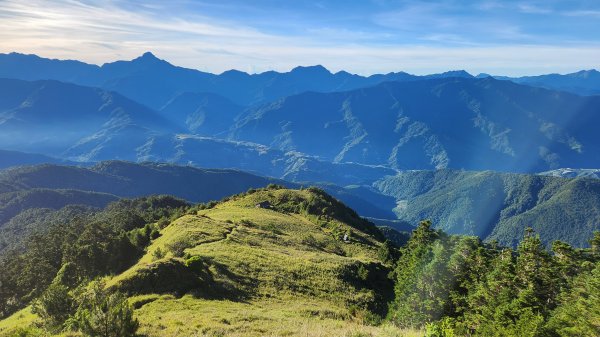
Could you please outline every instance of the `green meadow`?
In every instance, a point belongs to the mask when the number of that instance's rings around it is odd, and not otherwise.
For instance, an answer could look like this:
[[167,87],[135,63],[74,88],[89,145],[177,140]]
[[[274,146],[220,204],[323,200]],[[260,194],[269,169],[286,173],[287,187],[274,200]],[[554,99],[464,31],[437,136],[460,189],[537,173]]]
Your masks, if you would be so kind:
[[[149,243],[144,253],[134,265],[121,273],[105,277],[106,287],[126,293],[140,324],[138,334],[151,336],[421,336],[420,331],[399,329],[389,324],[379,324],[388,311],[385,303],[393,297],[393,284],[388,277],[391,268],[378,257],[382,246],[382,238],[375,227],[332,198],[316,190],[264,189],[233,197],[210,207],[195,207],[160,230],[160,235]],[[26,333],[44,335],[43,329],[32,328],[40,323],[29,307],[0,322],[0,335]],[[261,201],[270,203],[266,208],[256,207]]]

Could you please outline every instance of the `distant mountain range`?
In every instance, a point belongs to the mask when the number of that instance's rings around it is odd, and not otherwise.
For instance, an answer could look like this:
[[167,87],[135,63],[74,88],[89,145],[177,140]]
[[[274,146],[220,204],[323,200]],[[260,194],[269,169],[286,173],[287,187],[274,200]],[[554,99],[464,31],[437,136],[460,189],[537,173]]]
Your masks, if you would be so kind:
[[[249,74],[235,70],[231,70],[218,75],[174,66],[156,57],[148,52],[131,61],[119,61],[98,66],[75,61],[50,60],[33,55],[26,55],[14,53],[0,55],[0,77],[28,80],[46,80],[51,79],[88,86],[100,87],[104,89],[118,92],[148,106],[158,110],[163,108],[179,95],[186,92],[202,93],[208,92],[220,95],[240,105],[247,105],[274,100],[283,97],[307,91],[320,91],[327,92],[354,89],[378,84],[385,81],[412,80],[419,77],[401,72],[364,77],[344,72],[333,74],[321,66],[298,67],[287,73],[271,71],[259,74]],[[456,74],[432,75],[443,76]]]
[[15,151],[0,150],[0,169],[2,169],[14,166],[31,165],[46,163],[58,164],[61,163],[65,164],[68,163],[63,160],[44,155],[36,154],[26,153]]
[[[420,220],[431,219],[436,227],[453,234],[475,235],[488,240],[497,240],[501,245],[515,246],[522,237],[526,227],[531,226],[539,233],[543,242],[549,244],[556,240],[561,240],[577,246],[585,246],[593,231],[600,230],[600,179],[580,178],[566,178],[525,174],[447,170],[424,171],[420,170],[385,176],[371,185],[341,187],[331,184],[316,184],[378,225],[388,226],[401,231],[410,231]],[[8,230],[27,227],[29,213],[75,205],[101,207],[121,197],[135,197],[160,194],[169,194],[193,202],[206,202],[272,183],[298,188],[304,185],[258,176],[235,170],[205,169],[167,164],[147,163],[138,164],[118,161],[106,161],[88,168],[59,165],[24,166],[0,171],[0,232],[5,223]]]
[[[152,110],[116,93],[52,80],[31,82],[11,79],[0,79],[0,142],[4,148],[59,155],[71,146],[77,145],[81,142],[87,142],[91,139],[125,137],[129,142],[133,137],[144,138],[153,134],[177,131],[176,126]],[[87,147],[88,152],[98,151],[97,147]]]
[[[413,75],[403,72],[394,72],[386,74],[376,74],[366,77],[342,71],[333,74],[322,66],[295,67],[292,71],[283,73],[272,71],[256,74],[250,74],[235,70],[226,71],[220,74],[213,74],[175,66],[148,52],[130,61],[118,61],[98,66],[77,61],[48,59],[33,55],[27,55],[16,53],[0,54],[0,78],[8,78],[28,80],[54,80],[101,88],[119,93],[156,110],[161,110],[182,93],[211,93],[220,95],[239,105],[245,106],[272,101],[284,97],[308,91],[323,92],[345,91],[373,86],[384,82],[395,81],[412,81],[426,79],[458,77],[473,79],[472,75],[463,70],[421,76]],[[505,79],[524,84],[565,91],[585,95],[600,93],[600,75],[595,69],[564,75],[555,74],[514,78],[494,76],[499,79]],[[487,77],[487,74],[481,74],[477,77]]]
[[488,169],[517,172],[532,172],[561,167],[600,167],[600,139],[595,127],[600,123],[600,96],[587,97],[525,86],[493,79],[449,78],[405,82],[389,82],[368,88],[336,93],[305,93],[293,96],[246,111],[232,129],[231,138],[265,144],[281,150],[309,153],[334,162],[352,162],[375,165],[385,165],[398,169],[459,168],[475,170]]
[[[0,194],[37,190],[72,190],[108,194],[114,197],[124,197],[129,198],[149,195],[166,194],[175,196],[191,202],[206,202],[220,199],[226,196],[244,192],[250,188],[264,187],[269,184],[283,184],[289,187],[300,188],[303,184],[293,183],[277,179],[259,176],[238,170],[218,169],[202,169],[190,166],[182,166],[160,163],[135,163],[119,161],[105,161],[89,167],[44,164],[31,166],[24,166],[0,170]],[[344,188],[331,184],[319,184],[324,189],[366,216],[389,218],[394,216],[391,212],[394,202],[392,198],[380,194],[373,189],[361,188]],[[38,206],[56,208],[54,206]]]
[[493,76],[498,79],[504,79],[512,81],[516,83],[556,90],[565,91],[582,95],[596,95],[600,94],[600,72],[594,69],[589,70],[582,70],[577,72],[561,75],[563,74],[552,74],[533,76],[515,77]]
[[389,82],[366,88],[343,92],[323,93],[307,92],[248,108],[242,108],[215,95],[190,95],[176,99],[159,112],[113,92],[54,81],[0,80],[0,142],[5,149],[47,154],[63,159],[88,162],[115,159],[142,161],[154,160],[211,167],[240,168],[266,175],[295,180],[331,181],[340,184],[372,182],[372,178],[362,179],[358,177],[393,173],[394,169],[461,168],[474,170],[487,169],[518,172],[537,172],[563,167],[600,167],[600,140],[595,125],[600,125],[600,96],[585,97],[515,84],[490,78],[481,79],[453,77],[404,82]]
[[[513,245],[527,225],[536,225],[545,242],[562,238],[579,246],[600,223],[597,181],[563,179],[558,177],[597,177],[600,166],[600,95],[583,96],[565,91],[594,94],[596,71],[513,79],[471,75],[461,70],[421,77],[400,72],[366,77],[340,72],[333,74],[321,66],[299,67],[287,73],[269,72],[252,75],[233,70],[217,75],[174,66],[147,53],[137,59],[96,66],[74,61],[62,61],[12,53],[0,55],[0,92],[0,158],[0,168],[43,163],[85,165],[88,169],[58,166],[2,172],[0,190],[16,211],[20,202],[36,204],[39,195],[55,195],[54,199],[70,205],[76,195],[85,205],[98,206],[115,198],[160,193],[174,194],[191,201],[207,200],[193,197],[207,181],[191,182],[199,172],[187,172],[195,167],[236,170],[214,173],[216,197],[277,181],[295,187],[317,184],[376,222],[404,229],[424,218],[432,218],[436,225],[452,233],[471,234]],[[16,190],[11,180],[20,181],[31,172],[43,172],[41,181],[62,183],[55,185],[25,183]],[[136,162],[163,162],[187,166],[168,169],[165,164],[94,164],[112,159]],[[461,170],[486,170],[543,174],[547,177]],[[434,187],[408,191],[419,185]]]

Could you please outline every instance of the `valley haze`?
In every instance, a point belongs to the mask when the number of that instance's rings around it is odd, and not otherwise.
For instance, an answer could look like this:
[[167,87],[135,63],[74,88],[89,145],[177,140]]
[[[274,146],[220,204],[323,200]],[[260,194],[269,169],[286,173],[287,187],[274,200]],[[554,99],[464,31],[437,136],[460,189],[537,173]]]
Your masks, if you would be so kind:
[[395,0],[338,1],[204,0],[157,1],[0,0],[0,200],[0,337],[169,337],[173,336],[240,337],[286,336],[291,337],[600,337],[600,98],[600,7],[592,1],[487,0],[478,2]]
[[[572,181],[563,177],[593,178],[593,168],[600,167],[600,140],[595,127],[600,124],[600,95],[600,73],[591,70],[562,75],[554,74],[514,78],[454,71],[419,76],[401,72],[361,76],[342,71],[333,74],[322,66],[298,67],[283,73],[271,71],[254,75],[234,70],[216,74],[178,67],[147,52],[133,60],[108,63],[101,66],[16,53],[0,54],[0,109],[4,167],[45,163],[90,166],[113,160],[142,163],[157,162],[204,168],[241,170],[302,186],[319,185],[354,207],[362,215],[407,232],[422,219],[433,219],[435,226],[453,234],[476,235],[486,240],[498,240],[502,245],[516,246],[529,225],[538,230],[547,245],[557,238],[582,247],[600,221],[594,180]],[[576,205],[587,211],[549,216],[548,208],[556,211]],[[150,188],[147,193],[168,193],[196,202],[206,199],[190,199],[187,194]],[[76,186],[71,189],[115,193],[102,188]],[[579,184],[585,184],[584,194],[569,195],[580,189]],[[142,194],[116,193],[122,197]]]

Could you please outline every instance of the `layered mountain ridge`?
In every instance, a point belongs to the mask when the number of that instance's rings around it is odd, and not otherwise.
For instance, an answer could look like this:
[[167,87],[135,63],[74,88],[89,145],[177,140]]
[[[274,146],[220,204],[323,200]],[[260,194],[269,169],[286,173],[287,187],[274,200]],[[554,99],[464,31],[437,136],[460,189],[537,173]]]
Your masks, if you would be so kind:
[[587,97],[518,85],[508,81],[451,77],[407,82],[390,82],[367,88],[333,93],[308,92],[280,99],[275,102],[244,108],[213,94],[183,94],[160,111],[150,109],[113,92],[52,81],[1,80],[0,111],[3,148],[13,150],[47,154],[65,159],[88,162],[101,160],[162,161],[203,166],[246,169],[271,176],[296,180],[319,180],[347,184],[374,181],[351,174],[349,179],[340,179],[307,175],[300,172],[313,171],[308,167],[357,168],[367,176],[380,173],[393,174],[393,170],[447,168],[520,172],[539,172],[562,167],[600,167],[599,140],[594,126],[599,124],[600,97]]
[[[405,171],[383,177],[370,185],[340,187],[332,184],[304,183],[300,184],[262,177],[234,170],[205,169],[167,164],[108,161],[87,168],[61,165],[24,166],[0,171],[0,199],[5,201],[0,209],[0,227],[24,211],[31,209],[54,209],[77,204],[96,206],[124,197],[128,198],[149,195],[168,194],[193,202],[205,202],[269,184],[281,184],[293,188],[311,185],[318,185],[332,195],[354,209],[362,216],[370,217],[374,223],[407,232],[422,219],[430,219],[438,227],[449,233],[473,235],[508,246],[515,246],[522,237],[526,227],[533,227],[547,245],[558,239],[579,247],[588,246],[587,241],[593,231],[600,230],[600,178],[570,178],[525,174],[503,173],[489,171],[425,170]],[[27,224],[27,217],[20,220]]]
[[311,153],[335,162],[351,162],[386,165],[399,169],[453,168],[476,169],[489,169],[518,172],[531,172],[560,167],[596,167],[600,164],[596,148],[598,143],[593,126],[597,124],[600,98],[579,96],[523,86],[490,78],[478,79],[449,78],[404,82],[390,82],[369,88],[337,93],[306,93],[289,97],[254,109],[241,118],[232,130],[232,137],[270,145],[275,148]]
[[[389,220],[398,218],[401,227],[431,217],[436,225],[454,233],[471,234],[513,246],[525,226],[537,225],[546,242],[563,237],[575,245],[586,245],[584,237],[597,227],[595,182],[502,173],[446,174],[447,170],[485,170],[544,174],[563,177],[598,176],[594,169],[600,166],[600,138],[594,127],[600,124],[600,96],[582,96],[554,89],[548,84],[522,85],[515,79],[471,75],[461,70],[419,77],[401,72],[365,77],[344,72],[332,73],[320,66],[298,67],[286,73],[270,72],[251,74],[231,70],[218,75],[177,67],[148,53],[138,58],[96,66],[74,61],[61,61],[17,54],[0,55],[0,91],[0,148],[6,149],[0,162],[3,167],[47,162],[89,165],[105,160],[150,161],[207,168],[244,170],[260,176],[260,184],[284,179],[302,186],[318,184],[358,209],[362,215]],[[593,87],[594,70],[571,75],[558,75],[555,88],[565,90],[558,81],[584,81]],[[406,197],[398,191],[416,184],[438,184],[438,176],[446,176],[444,185]],[[586,218],[562,211],[548,222],[546,215],[551,208],[583,208]],[[128,195],[105,190],[83,189],[116,197]],[[57,188],[68,190],[79,188],[66,186]],[[539,197],[559,195],[553,200]]]
[[[214,74],[186,68],[178,67],[158,58],[149,51],[131,61],[117,61],[99,66],[71,60],[60,60],[43,58],[36,55],[28,55],[16,53],[0,54],[0,78],[10,78],[28,80],[46,80],[51,79],[88,86],[100,87],[106,90],[116,91],[158,111],[179,94],[186,92],[208,92],[225,97],[237,104],[245,106],[272,101],[284,97],[308,91],[325,92],[344,91],[368,87],[390,81],[412,81],[426,79],[458,77],[463,78],[475,78],[465,70],[458,70],[422,76],[409,74],[403,71],[363,76],[341,71],[333,73],[321,66],[299,66],[288,72],[269,71],[256,74],[250,74],[236,70],[231,70],[218,74]],[[499,79],[506,79],[518,83],[586,95],[600,93],[600,84],[598,72],[594,70],[583,70],[575,73],[562,75],[555,74],[519,77],[492,76]],[[492,75],[481,74],[476,77],[484,78]]]

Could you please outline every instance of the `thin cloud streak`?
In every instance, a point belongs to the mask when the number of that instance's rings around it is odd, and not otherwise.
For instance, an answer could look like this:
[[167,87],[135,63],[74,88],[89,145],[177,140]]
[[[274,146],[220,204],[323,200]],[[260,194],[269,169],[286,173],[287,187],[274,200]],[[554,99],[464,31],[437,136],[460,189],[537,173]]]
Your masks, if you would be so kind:
[[521,3],[516,5],[519,11],[523,13],[534,14],[548,14],[553,13],[553,10],[536,5],[528,3]]
[[[17,52],[32,53],[47,57],[77,59],[96,64],[122,59],[131,59],[149,50],[174,64],[217,73],[233,68],[251,72],[273,70],[286,71],[298,65],[322,64],[333,71],[344,70],[361,74],[384,73],[392,71],[405,71],[420,74],[445,71],[451,69],[464,69],[473,73],[484,72],[496,74],[519,75],[553,72],[570,72],[585,68],[597,68],[600,57],[600,44],[583,41],[573,44],[556,44],[541,42],[517,25],[481,20],[465,23],[453,16],[445,16],[439,12],[450,8],[442,5],[413,6],[372,15],[375,24],[384,28],[376,31],[371,27],[353,28],[324,25],[305,28],[304,33],[262,30],[231,19],[216,18],[204,13],[192,12],[184,14],[172,8],[168,9],[159,3],[146,4],[142,9],[134,4],[114,1],[102,2],[53,1],[51,6],[45,1],[24,2],[8,0],[0,2],[0,38],[3,42],[0,46],[0,52]],[[509,43],[500,43],[494,40],[483,43],[464,35],[464,30],[480,30],[486,28],[484,32]],[[188,2],[180,1],[175,5],[185,7]],[[434,26],[432,31],[426,31],[426,25]]]
[[565,13],[566,16],[581,17],[589,17],[600,18],[600,10],[579,10],[575,11],[570,11]]

